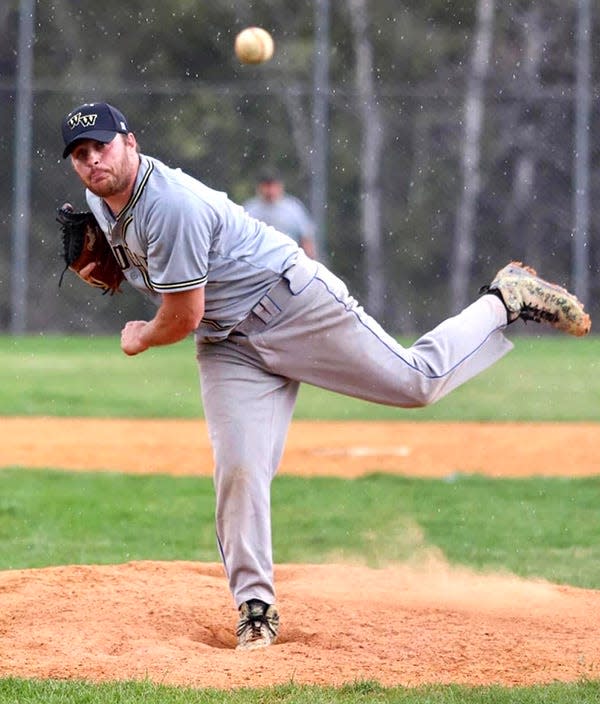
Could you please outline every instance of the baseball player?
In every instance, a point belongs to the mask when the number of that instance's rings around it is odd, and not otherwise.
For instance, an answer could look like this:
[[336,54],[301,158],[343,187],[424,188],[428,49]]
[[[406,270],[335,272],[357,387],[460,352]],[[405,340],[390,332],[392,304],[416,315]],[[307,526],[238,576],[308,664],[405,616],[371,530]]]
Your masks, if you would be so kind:
[[[123,114],[111,105],[99,102],[77,106],[63,120],[64,158],[70,157],[73,169],[86,188],[86,199],[129,283],[158,304],[153,319],[128,321],[121,332],[121,348],[126,355],[137,355],[154,346],[171,344],[195,333],[202,399],[214,454],[217,540],[235,606],[239,609],[238,649],[252,649],[273,644],[280,629],[273,578],[269,487],[279,465],[300,382],[382,404],[406,408],[432,404],[497,361],[513,347],[502,331],[517,318],[540,320],[573,335],[587,334],[591,323],[578,300],[567,291],[536,276],[533,270],[514,262],[504,267],[477,300],[405,349],[362,309],[339,278],[317,261],[310,259],[292,239],[250,216],[242,207],[190,176],[138,151],[136,138]],[[80,275],[93,278],[93,262]]]
[[242,204],[249,214],[293,238],[311,258],[316,258],[314,223],[307,209],[299,199],[286,192],[283,179],[275,169],[265,169],[259,177],[256,189],[256,195]]

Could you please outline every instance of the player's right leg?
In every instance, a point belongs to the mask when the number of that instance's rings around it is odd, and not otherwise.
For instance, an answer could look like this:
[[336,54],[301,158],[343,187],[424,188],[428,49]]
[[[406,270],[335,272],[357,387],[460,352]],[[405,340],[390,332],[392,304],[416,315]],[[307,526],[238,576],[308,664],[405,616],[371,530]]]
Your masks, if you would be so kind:
[[284,297],[278,289],[276,299],[281,312],[265,324],[254,320],[255,325],[244,325],[243,329],[251,331],[250,338],[265,367],[278,374],[344,394],[379,403],[403,407],[423,406],[432,403],[494,363],[511,349],[512,345],[501,333],[507,324],[507,314],[503,303],[495,295],[484,295],[459,314],[443,322],[408,348],[403,347],[391,336],[350,296],[344,283],[324,267],[319,267],[317,274],[301,291]]
[[[566,311],[581,312],[583,307],[571,294],[538,278],[531,270],[521,269],[516,273],[509,267],[499,273],[488,292],[458,314],[444,321],[406,348],[389,335],[350,295],[344,283],[320,264],[316,275],[301,289],[287,295],[281,293],[281,286],[274,293],[278,313],[264,324],[259,320],[242,327],[250,332],[256,351],[266,368],[278,374],[344,394],[379,403],[403,407],[424,406],[437,401],[496,362],[513,347],[502,332],[515,315],[527,318],[532,307],[547,313],[546,318],[535,312],[536,318],[551,324],[563,320]],[[511,294],[508,305],[495,289]]]

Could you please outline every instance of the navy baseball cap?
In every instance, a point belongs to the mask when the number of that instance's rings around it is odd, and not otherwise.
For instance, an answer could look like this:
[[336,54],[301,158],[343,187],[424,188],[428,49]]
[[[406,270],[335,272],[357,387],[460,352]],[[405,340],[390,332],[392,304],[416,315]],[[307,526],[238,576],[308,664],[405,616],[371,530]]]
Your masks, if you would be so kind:
[[105,143],[111,142],[117,133],[126,134],[130,132],[126,118],[119,110],[105,102],[87,103],[77,107],[66,116],[62,123],[62,134],[65,145],[63,153],[63,158],[67,157],[73,149],[78,139],[90,139]]
[[260,172],[258,178],[258,183],[265,183],[282,182],[283,179],[280,172],[274,167],[264,167]]

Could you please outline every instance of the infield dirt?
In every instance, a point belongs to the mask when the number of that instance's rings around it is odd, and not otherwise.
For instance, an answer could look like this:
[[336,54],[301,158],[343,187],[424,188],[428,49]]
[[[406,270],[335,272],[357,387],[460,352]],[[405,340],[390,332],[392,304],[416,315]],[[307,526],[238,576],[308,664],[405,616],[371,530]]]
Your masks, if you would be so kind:
[[[0,676],[81,679],[93,681],[135,679],[198,687],[258,687],[279,683],[341,684],[368,678],[389,686],[441,683],[522,685],[600,677],[600,592],[521,579],[509,574],[483,574],[450,566],[434,551],[424,550],[412,563],[373,570],[360,565],[277,565],[276,578],[282,623],[280,642],[265,651],[241,653],[234,650],[235,612],[220,565],[179,562],[137,562],[118,565],[67,566],[0,572]],[[599,426],[592,424],[535,424],[341,423],[296,421],[292,427],[281,473],[355,477],[374,470],[417,476],[448,476],[458,472],[505,476],[556,475],[581,476],[598,473],[600,466]],[[212,461],[205,428],[199,421],[121,421],[88,419],[1,419],[3,430],[0,466],[47,467],[78,470],[211,474]]]

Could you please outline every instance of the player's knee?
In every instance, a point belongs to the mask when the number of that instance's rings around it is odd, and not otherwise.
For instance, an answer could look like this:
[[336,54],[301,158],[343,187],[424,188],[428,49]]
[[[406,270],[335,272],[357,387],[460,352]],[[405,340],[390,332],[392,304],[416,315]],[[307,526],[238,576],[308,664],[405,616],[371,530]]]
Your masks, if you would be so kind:
[[418,381],[420,382],[411,386],[409,392],[409,406],[412,408],[420,408],[428,406],[438,401],[442,394],[442,390],[439,383],[435,380],[424,378]]
[[249,467],[242,462],[236,462],[234,463],[219,463],[216,469],[215,475],[219,486],[221,490],[227,490],[238,489],[249,484],[251,480],[251,472]]
[[252,497],[256,490],[257,485],[261,482],[261,478],[264,474],[264,469],[259,466],[253,465],[247,461],[242,460],[237,462],[219,462],[215,469],[215,488],[220,501],[233,505],[243,505]]

